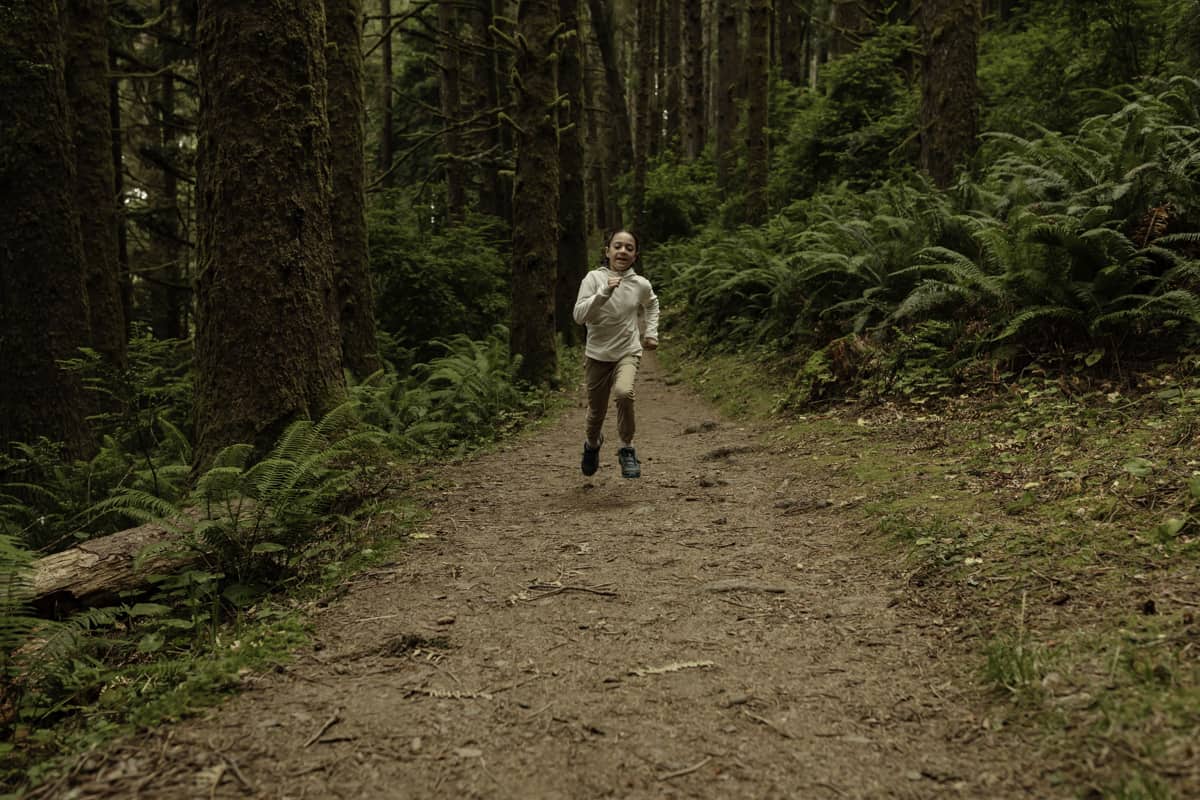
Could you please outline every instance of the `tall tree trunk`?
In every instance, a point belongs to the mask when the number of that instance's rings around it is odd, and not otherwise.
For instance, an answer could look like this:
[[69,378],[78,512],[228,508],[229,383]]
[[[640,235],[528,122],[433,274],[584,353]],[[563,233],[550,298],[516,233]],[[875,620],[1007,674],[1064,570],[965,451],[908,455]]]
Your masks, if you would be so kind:
[[573,321],[573,308],[579,285],[588,270],[587,247],[588,233],[583,136],[584,121],[584,76],[581,57],[582,41],[579,32],[579,0],[558,0],[559,17],[565,34],[558,61],[559,93],[567,99],[566,106],[560,106],[559,160],[560,176],[559,240],[556,303],[556,328],[568,347],[578,342],[580,329]]
[[[190,304],[190,293],[183,260],[182,220],[179,202],[178,180],[180,165],[178,141],[181,133],[177,114],[175,65],[177,55],[175,47],[164,44],[159,83],[157,129],[157,157],[153,162],[160,175],[158,196],[154,204],[154,223],[150,228],[151,250],[154,255],[155,279],[149,286],[155,311],[151,327],[157,337],[181,339],[188,336],[186,318]],[[178,37],[174,15],[176,0],[160,0],[158,9],[162,22],[161,39],[165,42]]]
[[609,113],[613,119],[613,129],[617,139],[617,156],[620,164],[627,168],[633,163],[632,130],[623,74],[617,49],[611,5],[611,0],[587,0],[602,59],[609,104]]
[[117,224],[114,167],[110,156],[111,140],[108,75],[108,0],[70,0],[67,4],[69,19],[66,52],[66,85],[74,122],[74,146],[76,171],[75,206],[79,211],[82,240],[88,244],[84,251],[91,346],[115,366],[124,366],[126,359],[126,328],[122,303],[118,257]]
[[447,215],[451,221],[460,222],[466,218],[466,178],[463,159],[464,155],[458,128],[461,122],[460,63],[459,47],[456,40],[458,36],[458,18],[456,6],[461,0],[438,0],[438,14],[440,33],[440,93],[443,128],[442,142],[445,162]]
[[76,356],[89,339],[83,250],[78,218],[71,198],[75,179],[71,121],[64,77],[64,43],[58,3],[44,0],[3,0],[0,4],[0,113],[4,131],[0,143],[0,254],[0,449],[7,449],[11,441],[31,441],[40,435],[64,443],[69,455],[83,455],[90,449],[82,386],[77,377],[59,367],[59,360]]
[[380,141],[378,167],[382,175],[382,186],[391,187],[395,185],[395,176],[393,170],[394,152],[393,63],[392,0],[380,0],[379,5],[383,40],[380,47],[382,64],[381,99],[382,126]]
[[[123,212],[125,195],[124,176],[122,166],[124,160],[122,132],[123,128],[120,98],[120,80],[114,76],[109,83],[110,136],[109,141],[111,149],[109,157],[113,166],[114,182],[114,198],[118,211],[116,222],[117,228],[117,254],[123,318],[126,325],[126,340],[128,341],[133,310],[132,283],[130,275],[130,263],[128,247],[128,226],[126,216]],[[115,75],[115,52],[110,49],[109,56],[109,69]]]
[[493,52],[489,27],[493,21],[492,0],[474,0],[469,10],[471,67],[471,77],[466,86],[467,106],[477,111],[485,109],[493,110],[471,136],[475,151],[480,154],[480,161],[473,173],[478,175],[478,211],[493,216],[504,216],[501,184],[498,166],[500,155],[499,125],[495,110],[499,106],[498,97],[496,56]]
[[636,39],[640,44],[636,51],[635,118],[636,126],[630,213],[635,231],[644,228],[644,202],[647,166],[653,147],[653,131],[656,121],[652,118],[655,51],[654,21],[655,13],[655,0],[638,0],[636,11],[637,33]]
[[326,103],[325,19],[322,0],[292,0],[264,6],[237,0],[208,0],[200,6],[198,56],[200,91],[198,170],[199,274],[197,288],[195,469],[203,469],[221,448],[240,441],[266,449],[294,419],[319,417],[344,397],[331,224],[331,150]]
[[738,26],[738,0],[718,0],[717,91],[716,146],[717,186],[724,191],[730,189],[737,156],[734,146],[736,129],[738,124],[736,98],[741,81]]
[[698,0],[688,0],[684,6],[686,10],[683,20],[683,45],[681,126],[683,151],[687,158],[693,161],[700,157],[704,147],[706,108],[705,102],[704,61],[707,51],[704,46],[703,4]]
[[806,69],[806,43],[810,35],[810,15],[800,0],[776,0],[776,15],[779,43],[779,73],[781,78],[796,86],[804,85]]
[[682,48],[681,44],[682,26],[682,10],[683,0],[665,0],[666,6],[665,15],[660,23],[665,29],[664,71],[665,85],[665,133],[667,146],[678,152],[681,134],[682,88]]
[[769,160],[767,132],[769,93],[769,80],[770,0],[750,0],[747,48],[747,111],[746,130],[747,150],[746,157],[747,171],[746,203],[746,221],[756,226],[766,221],[768,213],[768,168]]
[[956,167],[971,156],[975,150],[979,115],[979,94],[976,74],[978,37],[981,23],[979,0],[922,0],[917,15],[922,44],[921,73],[922,92],[921,107],[921,165],[932,177],[937,187],[946,188],[953,182]]
[[[595,70],[585,68],[583,81],[585,94],[584,111],[587,127],[587,146],[585,152],[590,158],[589,187],[595,229],[608,230],[615,224],[611,221],[619,217],[610,206],[607,171],[612,145],[611,126],[601,123],[601,118],[606,121],[607,115],[602,116],[598,97],[603,95],[603,86],[586,77],[595,74]],[[585,36],[585,27],[581,25],[580,32],[585,46],[583,52],[587,57],[586,61],[589,66],[596,58],[592,51],[598,52],[598,47],[592,47],[595,41],[594,28],[589,22],[586,29],[594,34]]]
[[364,67],[362,53],[363,0],[325,0],[328,33],[328,112],[332,146],[332,183],[333,193],[331,215],[340,326],[342,363],[356,378],[363,378],[381,368],[375,330],[374,296],[369,269],[368,237],[365,206],[365,129]]
[[554,64],[556,57],[557,0],[520,0],[517,17],[518,45],[514,73],[515,107],[514,111],[517,133],[517,157],[513,203],[512,295],[511,351],[522,358],[520,376],[536,385],[548,385],[556,379],[557,355],[555,332],[555,295],[557,268],[557,224],[559,208],[559,168],[555,108],[557,93]]

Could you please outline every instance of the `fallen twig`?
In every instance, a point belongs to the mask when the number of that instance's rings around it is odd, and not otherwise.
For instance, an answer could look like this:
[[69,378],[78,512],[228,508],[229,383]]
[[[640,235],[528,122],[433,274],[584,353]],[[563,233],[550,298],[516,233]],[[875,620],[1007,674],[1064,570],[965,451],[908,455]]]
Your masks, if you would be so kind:
[[526,587],[530,590],[541,592],[540,594],[527,598],[530,600],[535,600],[564,592],[573,591],[594,594],[602,596],[617,596],[617,592],[605,589],[574,585],[541,584],[539,583]]
[[341,721],[340,712],[335,712],[329,719],[324,722],[312,736],[304,743],[304,749],[315,743],[325,732],[335,724]]
[[492,699],[492,693],[483,691],[478,692],[472,691],[447,690],[441,689],[428,689],[420,687],[409,687],[405,689],[409,696],[419,694],[438,699],[454,699],[458,700],[467,699]]
[[633,668],[628,674],[643,677],[649,675],[658,675],[676,672],[687,669],[704,668],[715,666],[713,661],[698,661],[694,662],[684,662],[674,663],[660,667]]
[[747,710],[743,709],[743,714],[747,717],[757,722],[766,726],[787,739],[793,739],[794,737],[791,733],[779,727],[778,725],[763,717],[755,714]]
[[657,776],[657,780],[664,781],[690,774],[699,770],[712,760],[712,756],[708,756],[696,764],[671,772],[662,774]]

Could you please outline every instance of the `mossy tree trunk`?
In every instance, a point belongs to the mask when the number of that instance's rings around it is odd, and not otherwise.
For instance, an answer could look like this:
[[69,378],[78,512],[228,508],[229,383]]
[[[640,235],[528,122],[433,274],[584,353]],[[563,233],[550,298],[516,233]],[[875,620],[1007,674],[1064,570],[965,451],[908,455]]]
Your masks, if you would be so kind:
[[683,152],[689,160],[696,160],[704,149],[706,125],[704,67],[705,50],[704,43],[703,4],[698,0],[692,0],[685,4],[683,23],[683,41],[681,135]]
[[108,66],[108,0],[68,0],[68,31],[66,53],[66,85],[74,122],[74,147],[76,172],[75,205],[79,212],[82,241],[86,243],[84,251],[91,346],[115,366],[122,367],[126,361],[126,327],[121,295],[121,281],[118,258],[117,223],[114,165],[111,156],[111,124]]
[[490,31],[493,20],[492,0],[474,0],[469,9],[469,39],[467,51],[471,70],[465,91],[465,100],[468,107],[477,113],[486,110],[485,124],[476,125],[471,136],[471,144],[480,157],[476,168],[473,172],[477,177],[477,208],[483,214],[506,218],[508,202],[503,196],[499,165],[501,160],[498,116],[499,96],[496,56]]
[[731,190],[737,155],[734,145],[738,119],[736,100],[741,80],[738,21],[739,17],[739,0],[718,0],[717,41],[716,132],[715,155],[717,171],[717,185],[721,191]]
[[615,159],[624,169],[632,165],[633,156],[632,128],[626,95],[624,75],[621,69],[615,34],[611,0],[587,0],[590,14],[603,64],[608,102],[607,109],[616,138]]
[[678,152],[681,133],[680,123],[682,100],[681,73],[682,49],[681,43],[682,11],[683,0],[665,0],[665,13],[660,23],[663,27],[665,47],[663,52],[664,64],[663,76],[664,86],[665,127],[664,132],[667,146]]
[[59,3],[52,0],[0,0],[0,349],[0,449],[6,449],[11,441],[31,441],[42,435],[64,443],[69,455],[86,455],[91,445],[85,419],[85,400],[79,378],[59,367],[58,360],[77,356],[77,349],[89,344],[83,249],[73,195],[75,176],[71,120],[64,76],[64,42]]
[[556,298],[556,328],[567,346],[577,343],[581,332],[571,316],[579,285],[588,270],[587,245],[589,230],[586,197],[583,133],[584,123],[584,77],[581,58],[582,42],[579,33],[579,0],[558,0],[559,17],[565,33],[558,61],[559,92],[566,98],[566,104],[560,107],[559,161],[560,175],[559,241]]
[[362,53],[363,0],[325,0],[328,32],[328,111],[332,145],[333,202],[331,212],[336,282],[338,294],[342,363],[356,378],[363,378],[381,368],[375,330],[374,296],[369,269],[368,236],[365,206],[365,127],[364,67]]
[[234,442],[249,442],[265,450],[291,421],[319,417],[344,397],[331,226],[331,150],[326,103],[326,25],[322,0],[274,0],[249,4],[241,0],[206,0],[199,9],[198,277],[197,288],[195,468],[203,469],[220,449]]
[[379,0],[380,23],[383,36],[380,47],[382,65],[381,88],[381,125],[378,164],[382,185],[389,188],[395,185],[393,168],[394,154],[393,63],[392,0]]
[[652,98],[655,78],[655,0],[638,0],[636,8],[637,38],[638,46],[635,53],[636,79],[634,100],[635,112],[635,140],[630,213],[635,231],[645,229],[644,204],[647,168],[648,162],[653,153],[654,133],[657,123],[652,112],[654,106]]
[[981,22],[980,0],[921,0],[917,13],[922,46],[921,69],[921,109],[920,164],[940,188],[948,188],[953,181],[956,168],[973,154],[977,143],[979,111],[979,93],[976,73],[978,40]]
[[776,0],[775,10],[779,44],[778,57],[780,77],[796,86],[804,85],[806,76],[806,65],[807,42],[811,33],[811,13],[801,0]]
[[771,13],[770,0],[750,0],[749,9],[746,69],[747,73],[746,162],[746,221],[755,226],[766,221],[768,213],[768,169],[769,161],[767,129],[769,94],[770,21]]
[[517,155],[513,201],[513,218],[511,351],[522,358],[520,376],[536,385],[548,385],[556,379],[557,353],[555,334],[555,292],[557,265],[559,194],[559,174],[556,120],[557,90],[555,70],[558,15],[557,0],[520,0],[517,14],[516,61],[513,72],[515,100],[514,116],[517,132]]
[[462,139],[459,130],[462,120],[460,81],[460,47],[458,43],[458,17],[457,6],[460,0],[438,0],[440,75],[440,97],[443,129],[442,141],[445,170],[447,215],[452,222],[463,222],[467,210],[466,193],[466,180]]

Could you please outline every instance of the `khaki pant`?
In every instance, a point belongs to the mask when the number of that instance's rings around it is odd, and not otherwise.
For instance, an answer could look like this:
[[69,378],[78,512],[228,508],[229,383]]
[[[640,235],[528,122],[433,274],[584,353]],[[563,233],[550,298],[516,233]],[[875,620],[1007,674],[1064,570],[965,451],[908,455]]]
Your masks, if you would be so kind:
[[641,358],[639,354],[626,356],[617,362],[598,361],[591,358],[586,359],[585,374],[588,402],[586,422],[586,437],[589,442],[598,442],[605,417],[610,395],[614,398],[617,410],[617,431],[621,441],[625,443],[632,443],[635,432],[634,397],[634,383]]

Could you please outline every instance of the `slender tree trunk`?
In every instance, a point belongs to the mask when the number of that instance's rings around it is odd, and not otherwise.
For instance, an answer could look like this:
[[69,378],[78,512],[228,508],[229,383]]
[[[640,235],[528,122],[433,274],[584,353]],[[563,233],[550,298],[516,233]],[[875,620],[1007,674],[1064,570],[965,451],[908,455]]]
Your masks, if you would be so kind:
[[610,113],[618,147],[617,156],[619,163],[628,168],[633,162],[632,130],[626,96],[625,84],[617,50],[611,10],[611,0],[587,0],[603,62]]
[[[117,256],[123,318],[126,326],[126,342],[130,334],[130,324],[133,314],[132,282],[130,275],[130,262],[128,248],[127,218],[123,211],[125,195],[123,168],[123,130],[120,97],[120,80],[114,76],[109,82],[110,139],[110,156],[114,178],[114,201],[118,210],[116,222],[117,230]],[[116,73],[114,52],[110,49],[109,56],[109,66],[111,73]]]
[[698,0],[689,0],[684,4],[685,12],[683,19],[683,45],[681,131],[683,151],[688,159],[694,161],[702,154],[705,141],[705,106],[704,60],[706,52],[703,37],[704,28],[702,10],[704,5]]
[[556,57],[557,0],[520,0],[518,7],[518,47],[514,72],[515,107],[514,116],[518,133],[517,158],[513,203],[512,296],[511,351],[522,358],[520,376],[536,385],[548,385],[556,379],[557,353],[555,334],[555,294],[558,259],[559,170],[555,107],[557,92],[554,64]]
[[363,0],[325,0],[328,31],[328,112],[332,146],[332,175],[333,199],[331,215],[340,326],[342,363],[356,378],[362,378],[378,370],[381,365],[377,347],[373,292],[369,267],[368,238],[365,205],[365,129],[364,67],[362,53]]
[[579,32],[579,0],[558,0],[559,17],[565,34],[558,61],[559,92],[568,102],[560,108],[559,157],[560,173],[559,241],[556,304],[556,328],[567,346],[574,345],[579,340],[580,328],[573,322],[573,308],[579,285],[588,270],[587,245],[589,228],[586,198],[583,132],[584,124],[584,77],[581,58],[582,42]]
[[682,27],[682,10],[683,0],[665,0],[666,4],[665,14],[660,23],[665,29],[665,48],[664,53],[665,67],[663,71],[665,83],[665,134],[667,146],[678,152],[681,138],[682,86],[682,47],[681,43]]
[[770,0],[750,0],[747,51],[747,110],[746,133],[747,146],[746,159],[747,168],[746,211],[747,223],[758,225],[766,221],[768,213],[768,170],[769,160],[767,132],[769,93],[769,80]]
[[71,121],[64,76],[64,43],[58,3],[45,0],[1,0],[0,7],[0,117],[3,133],[0,142],[0,253],[0,450],[6,450],[12,441],[32,441],[41,435],[65,444],[68,455],[83,456],[90,450],[89,432],[84,419],[86,404],[78,377],[60,368],[58,360],[75,357],[89,339],[84,260],[79,221],[71,198],[75,179]]
[[[471,60],[472,72],[466,88],[468,107],[478,112],[484,109],[496,109],[498,105],[496,58],[492,51],[492,38],[489,30],[493,17],[492,0],[475,0],[470,9]],[[499,123],[493,110],[472,135],[472,143],[479,156],[479,163],[473,173],[478,175],[478,211],[493,216],[504,216],[501,183],[497,165],[500,157]]]
[[780,77],[797,87],[804,84],[806,68],[806,43],[810,35],[810,16],[800,0],[776,0],[776,16],[778,31]]
[[[590,207],[592,211],[594,228],[608,231],[611,222],[607,184],[606,166],[610,160],[611,138],[609,125],[601,125],[600,103],[598,99],[603,93],[603,86],[590,79],[597,71],[589,68],[597,60],[598,48],[593,46],[595,42],[594,29],[589,19],[585,25],[581,20],[580,31],[585,58],[584,81],[584,113],[587,129],[587,145],[584,152],[589,158],[589,191],[591,198]],[[586,14],[586,7],[581,7],[581,12]]]
[[655,0],[637,0],[637,40],[642,44],[637,50],[636,66],[635,121],[636,127],[630,211],[635,231],[645,228],[644,203],[647,165],[652,152],[655,121],[652,117],[653,104],[652,100],[654,77],[654,24]]
[[734,146],[735,135],[738,124],[736,98],[741,80],[738,25],[738,0],[718,0],[718,46],[716,145],[717,185],[723,191],[730,190],[737,156]]
[[382,125],[380,140],[378,167],[382,176],[382,184],[386,187],[394,187],[395,177],[392,169],[394,160],[393,60],[392,7],[391,0],[380,0],[379,5],[383,40],[380,47],[382,63],[381,93]]
[[74,122],[74,146],[76,170],[75,205],[80,215],[81,234],[87,245],[84,251],[91,345],[112,364],[121,367],[126,362],[126,328],[121,296],[118,254],[115,179],[110,152],[111,141],[108,76],[108,0],[68,0],[69,23],[66,56],[66,85]]
[[269,447],[288,424],[299,418],[318,418],[344,397],[331,224],[331,149],[327,111],[326,30],[322,0],[281,0],[266,6],[235,0],[206,0],[200,7],[198,55],[200,94],[198,169],[199,274],[197,288],[195,469],[203,469],[220,449],[235,442],[250,442],[261,450]]
[[460,61],[459,47],[456,41],[458,34],[458,18],[456,7],[460,0],[438,0],[438,15],[441,41],[440,46],[440,93],[443,128],[442,140],[445,163],[447,215],[452,222],[462,222],[466,217],[466,178],[463,159],[464,155],[458,128],[461,121]]
[[922,88],[921,113],[921,165],[932,177],[938,187],[947,188],[953,181],[956,168],[973,154],[977,143],[979,93],[976,76],[977,46],[981,21],[979,0],[922,0],[917,16],[922,44],[921,76]]

